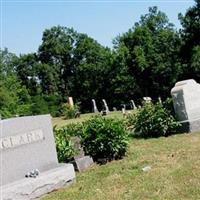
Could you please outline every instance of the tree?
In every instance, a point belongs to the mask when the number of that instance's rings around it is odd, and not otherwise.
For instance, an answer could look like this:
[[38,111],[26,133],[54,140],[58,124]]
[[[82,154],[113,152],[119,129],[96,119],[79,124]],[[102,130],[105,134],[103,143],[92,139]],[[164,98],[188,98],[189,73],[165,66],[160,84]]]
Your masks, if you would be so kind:
[[58,26],[45,30],[43,34],[43,41],[39,48],[38,55],[40,61],[38,73],[39,78],[41,81],[41,86],[44,93],[48,95],[58,95],[62,96],[62,101],[65,102],[68,96],[73,96],[77,103],[81,101],[81,106],[85,111],[89,111],[91,107],[91,99],[94,98],[98,100],[104,98],[108,95],[109,81],[105,77],[107,76],[110,69],[110,63],[112,59],[112,55],[109,49],[102,46],[96,41],[85,34],[78,33],[72,29],[64,27]]
[[40,74],[41,83],[43,87],[43,92],[50,94],[56,94],[60,91],[63,96],[68,96],[70,90],[71,84],[70,80],[72,76],[73,72],[73,62],[72,64],[73,56],[73,48],[75,44],[76,38],[77,33],[72,29],[67,28],[65,27],[57,26],[51,28],[44,31],[42,39],[42,43],[39,48],[38,53],[39,59],[41,62],[40,70]]
[[7,49],[3,49],[5,50],[0,50],[1,59],[0,60],[0,111],[0,115],[4,118],[11,117],[17,115],[26,115],[31,113],[30,110],[31,103],[30,102],[30,97],[27,90],[25,86],[22,85],[20,80],[18,78],[16,72],[16,68],[14,64],[16,58],[17,58],[14,54],[10,53],[9,53]]
[[115,48],[118,55],[122,54],[121,51],[123,51],[124,58],[122,59],[124,64],[124,68],[127,68],[127,74],[131,75],[134,78],[136,87],[135,90],[135,95],[139,95],[136,97],[149,96],[156,97],[161,96],[165,97],[169,95],[169,92],[174,83],[177,81],[181,66],[179,62],[178,53],[180,45],[180,39],[178,33],[176,33],[171,22],[170,24],[167,17],[162,11],[158,11],[157,7],[149,8],[149,13],[143,16],[141,16],[141,20],[131,29],[127,32],[117,38],[115,42]]
[[184,17],[182,14],[179,14],[179,18],[183,28],[181,29],[182,45],[180,54],[184,68],[184,69],[182,77],[184,79],[193,78],[197,80],[198,81],[200,81],[200,78],[198,74],[200,73],[198,65],[196,61],[194,61],[198,56],[198,51],[200,44],[200,0],[195,0],[195,5],[187,10],[187,11]]

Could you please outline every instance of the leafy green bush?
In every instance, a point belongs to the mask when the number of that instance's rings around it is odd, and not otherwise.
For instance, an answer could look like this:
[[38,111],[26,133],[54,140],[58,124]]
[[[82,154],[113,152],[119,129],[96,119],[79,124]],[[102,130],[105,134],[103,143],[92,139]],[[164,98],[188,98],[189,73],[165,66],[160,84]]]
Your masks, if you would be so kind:
[[158,103],[154,105],[155,104],[149,103],[145,103],[142,108],[140,108],[137,112],[133,114],[135,116],[129,116],[128,118],[128,122],[129,126],[133,124],[134,130],[134,135],[141,137],[152,137],[167,136],[177,132],[178,128],[180,125],[170,113],[166,108],[164,108],[162,104]]
[[56,145],[56,148],[59,162],[67,162],[71,160],[76,153],[76,152],[73,146],[71,139],[71,137],[81,135],[82,129],[82,125],[80,124],[70,124],[64,127],[60,128],[58,128],[54,127],[54,133]]
[[70,119],[75,118],[77,111],[78,113],[79,107],[76,105],[72,106],[74,107],[71,106],[67,103],[66,103],[62,105],[62,112],[66,119]]
[[124,156],[127,149],[128,141],[128,134],[126,131],[123,121],[121,120],[109,118],[105,118],[101,116],[96,116],[83,123],[82,143],[85,151],[88,155],[92,156],[95,161],[99,161],[97,160],[102,159],[109,161],[113,159],[118,159],[123,157]]

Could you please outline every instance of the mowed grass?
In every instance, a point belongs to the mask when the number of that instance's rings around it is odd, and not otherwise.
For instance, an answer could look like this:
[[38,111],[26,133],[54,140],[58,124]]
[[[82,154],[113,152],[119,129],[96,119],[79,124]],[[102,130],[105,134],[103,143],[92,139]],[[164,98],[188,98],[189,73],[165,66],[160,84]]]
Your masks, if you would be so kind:
[[[72,119],[67,119],[64,117],[57,117],[52,119],[53,126],[61,127],[71,123],[75,123],[82,122],[86,120],[87,120],[93,116],[97,115],[99,114],[92,113],[88,113],[86,114],[81,114],[80,118]],[[122,112],[120,111],[116,111],[108,113],[107,117],[106,115],[105,117],[120,118],[124,117],[123,116]],[[128,111],[131,112],[133,111]]]
[[[49,194],[41,200],[137,200],[192,200],[190,199],[196,200],[200,199],[200,133],[196,133],[194,134],[183,134],[167,137],[163,137],[155,139],[131,139],[129,149],[125,158],[121,160],[111,162],[101,166],[95,164],[93,167],[84,172],[76,174],[76,182],[71,186]],[[148,165],[151,166],[151,170],[143,173],[142,168]]]

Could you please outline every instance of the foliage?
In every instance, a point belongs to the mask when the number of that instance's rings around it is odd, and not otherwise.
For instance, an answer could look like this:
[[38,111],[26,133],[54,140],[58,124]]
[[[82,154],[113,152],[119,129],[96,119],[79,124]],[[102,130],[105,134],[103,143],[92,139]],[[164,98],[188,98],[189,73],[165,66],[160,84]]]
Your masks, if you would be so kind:
[[[161,96],[165,98],[176,81],[181,70],[180,60],[179,62],[178,54],[180,46],[180,39],[178,33],[174,29],[172,24],[168,20],[167,16],[162,12],[158,11],[157,7],[151,7],[146,15],[142,15],[140,20],[137,24],[136,22],[134,27],[127,32],[122,35],[117,37],[115,41],[115,46],[117,57],[123,57],[119,59],[117,65],[121,65],[120,69],[126,72],[126,78],[129,79],[128,85],[134,86],[133,90],[134,94],[140,97],[145,96],[149,96],[154,97]],[[123,87],[127,83],[123,82]],[[121,80],[124,76],[120,76]],[[117,77],[119,74],[117,72]]]
[[58,158],[59,162],[67,162],[71,160],[76,153],[76,152],[71,141],[71,137],[73,136],[77,136],[81,134],[82,128],[81,124],[73,123],[75,124],[70,124],[64,127],[60,128],[58,128],[54,127],[54,131],[56,146]]
[[76,103],[74,106],[72,106],[68,103],[64,103],[63,105],[62,103],[62,107],[61,110],[62,108],[62,113],[65,117],[66,119],[70,119],[75,118],[78,111],[79,111],[79,107]]
[[129,118],[129,124],[132,124],[134,128],[134,135],[141,137],[151,137],[168,136],[168,135],[176,133],[179,126],[179,124],[166,108],[164,108],[162,104],[158,103],[154,104],[150,103],[144,103],[143,107],[138,110],[138,112],[134,113],[134,117]]
[[200,0],[195,0],[195,5],[191,7],[186,11],[185,15],[179,14],[179,18],[182,26],[183,27],[180,32],[181,32],[182,43],[181,47],[180,56],[182,60],[183,68],[183,73],[181,77],[183,79],[193,78],[194,79],[199,82],[200,80],[200,75],[199,77],[200,72],[199,63],[199,56],[200,36]]
[[128,134],[125,129],[125,127],[122,120],[115,119],[111,118],[105,118],[100,116],[96,116],[83,123],[82,143],[84,148],[85,152],[94,158],[94,160],[98,161],[100,159],[111,160],[120,158],[124,156],[127,149],[128,143]]

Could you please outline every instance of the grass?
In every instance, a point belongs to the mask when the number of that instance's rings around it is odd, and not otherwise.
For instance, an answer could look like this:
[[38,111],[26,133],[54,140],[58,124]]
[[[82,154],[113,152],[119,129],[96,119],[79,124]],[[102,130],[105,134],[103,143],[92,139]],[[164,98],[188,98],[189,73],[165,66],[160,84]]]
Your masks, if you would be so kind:
[[[41,200],[123,200],[195,200],[200,199],[200,133],[196,133],[194,134],[183,134],[167,137],[163,137],[155,139],[131,139],[130,146],[126,156],[123,160],[114,161],[102,166],[96,165],[84,172],[76,174],[76,183],[69,188],[65,188],[49,194]],[[152,166],[150,172],[143,172],[142,168],[148,165]]]
[[[61,127],[68,124],[73,123],[83,122],[84,121],[95,115],[99,115],[98,114],[92,113],[88,113],[86,114],[81,114],[81,117],[80,118],[72,119],[65,119],[65,117],[60,117],[54,118],[52,119],[53,125],[53,126],[57,125],[55,126]],[[123,115],[121,111],[116,111],[108,113],[109,114],[105,117],[121,118],[123,117]]]

